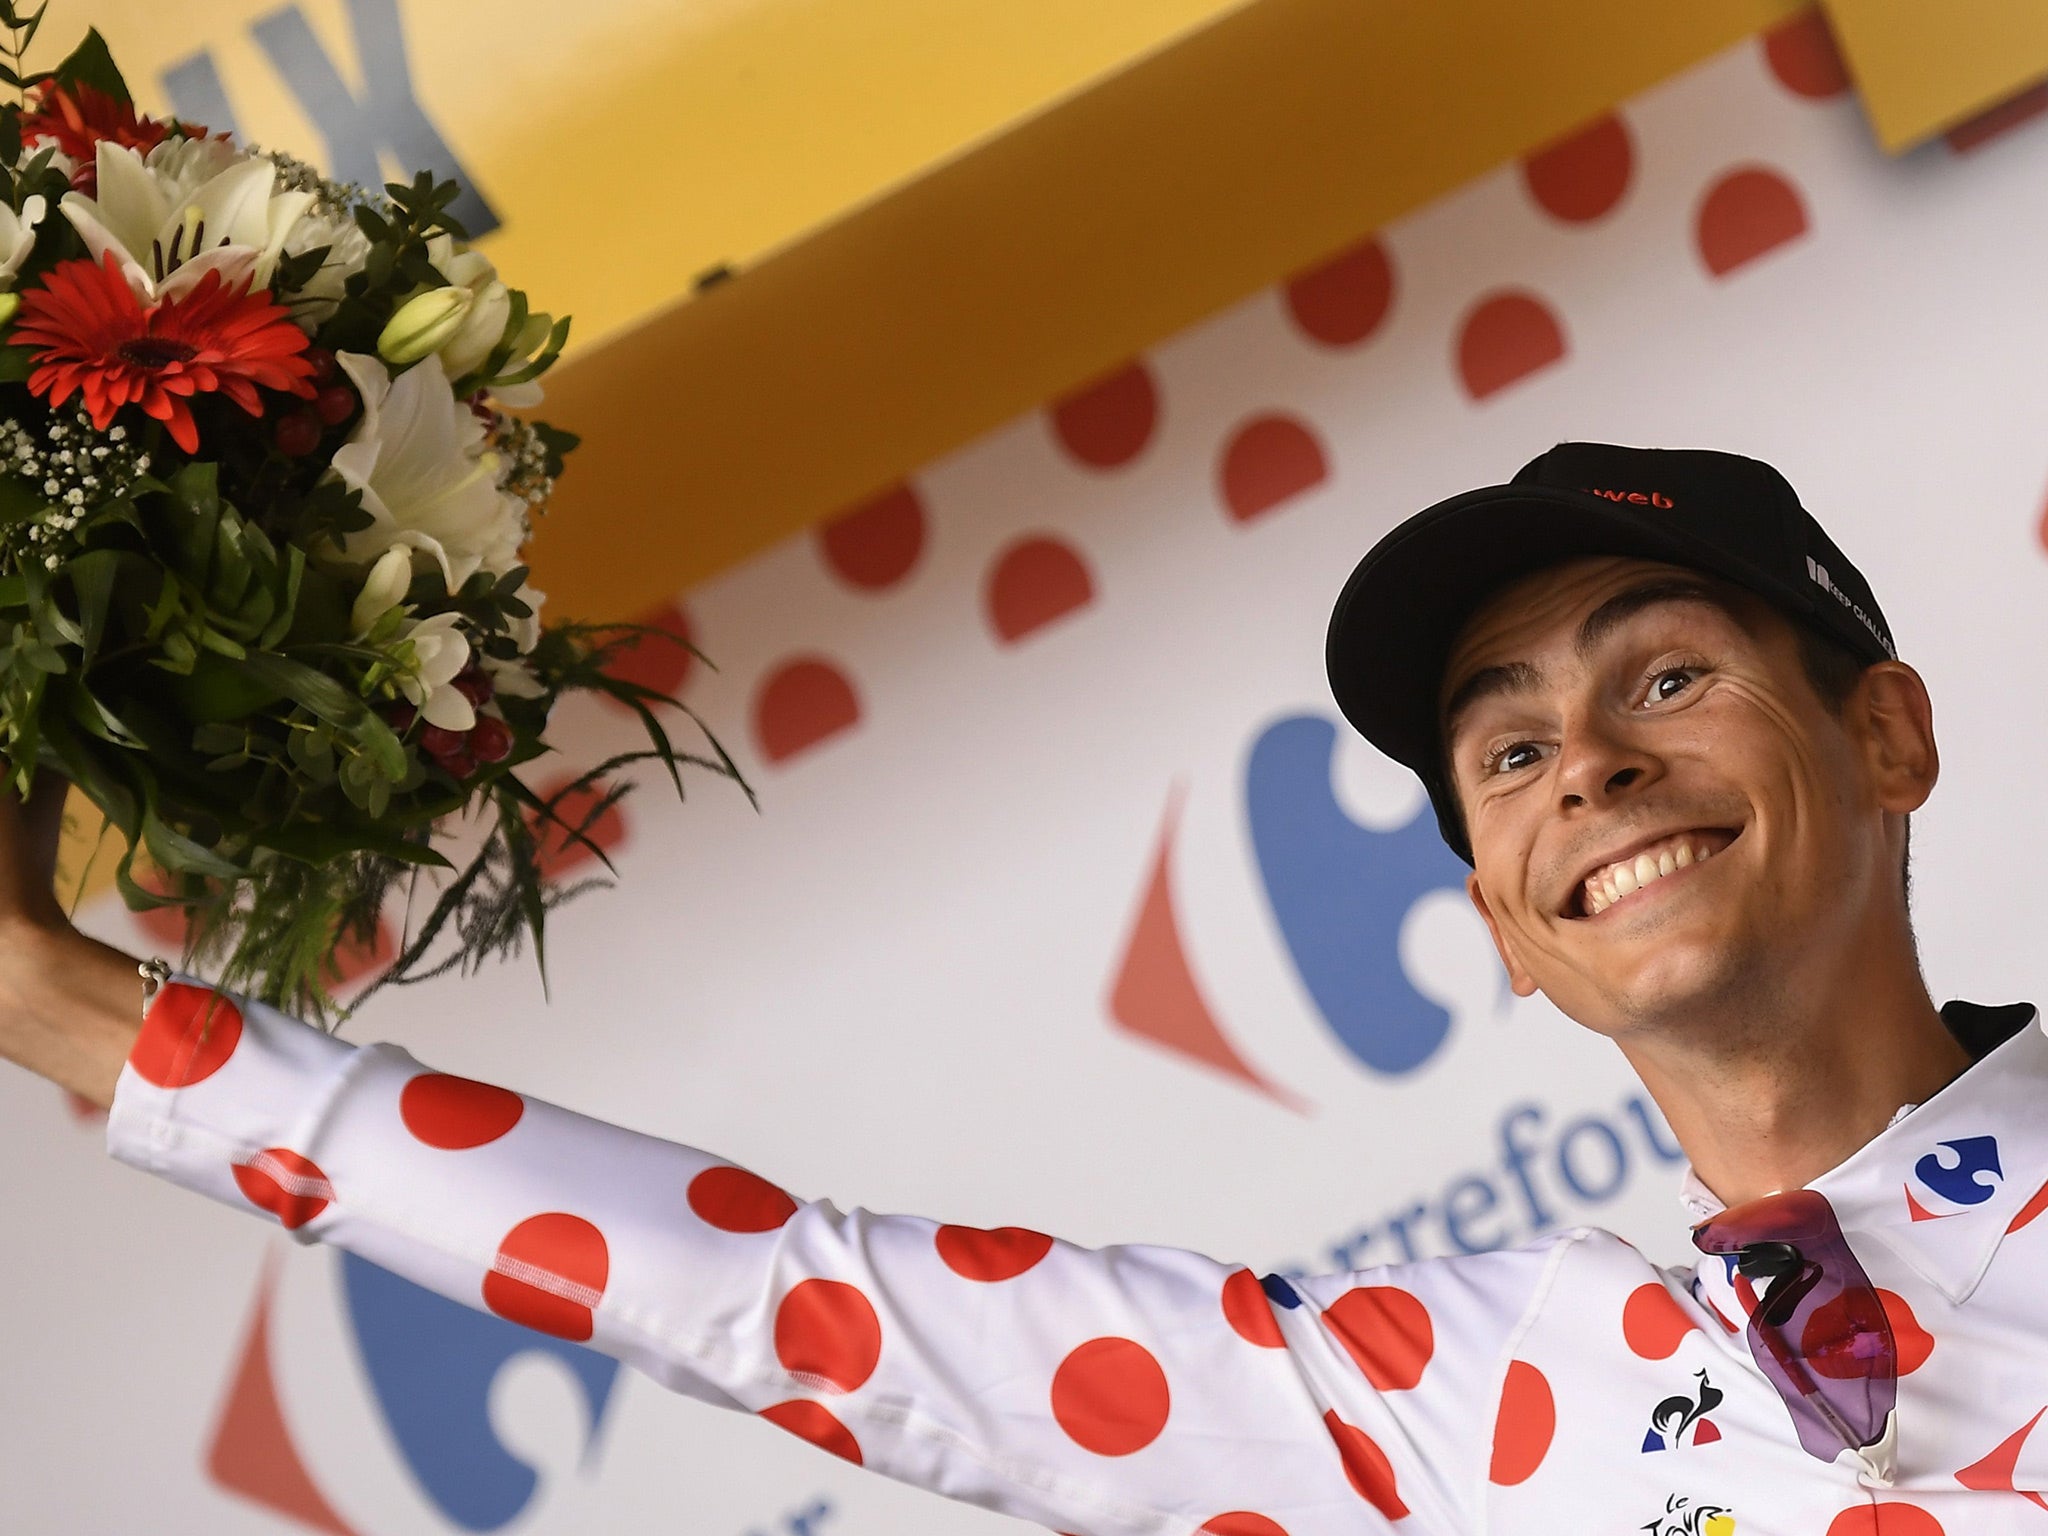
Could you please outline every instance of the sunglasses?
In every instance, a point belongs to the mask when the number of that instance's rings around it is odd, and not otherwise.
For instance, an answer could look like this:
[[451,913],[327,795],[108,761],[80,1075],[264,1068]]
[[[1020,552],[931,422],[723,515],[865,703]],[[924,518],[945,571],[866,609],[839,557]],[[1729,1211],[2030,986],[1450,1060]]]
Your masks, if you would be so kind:
[[1830,1203],[1818,1192],[1803,1189],[1768,1196],[1725,1211],[1693,1229],[1693,1244],[1706,1254],[1734,1258],[1737,1272],[1763,1287],[1745,1330],[1751,1353],[1788,1408],[1804,1450],[1832,1463],[1844,1447],[1859,1454],[1885,1438],[1897,1398],[1897,1347],[1880,1298],[1846,1240]]

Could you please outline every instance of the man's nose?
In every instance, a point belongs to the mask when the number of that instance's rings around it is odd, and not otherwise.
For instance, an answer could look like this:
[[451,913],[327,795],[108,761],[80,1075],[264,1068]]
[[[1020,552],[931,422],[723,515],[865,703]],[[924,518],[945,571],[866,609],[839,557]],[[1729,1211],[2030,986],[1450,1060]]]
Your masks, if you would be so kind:
[[1661,770],[1658,760],[1618,724],[1595,714],[1570,721],[1560,745],[1556,782],[1561,809],[1602,806],[1653,781]]

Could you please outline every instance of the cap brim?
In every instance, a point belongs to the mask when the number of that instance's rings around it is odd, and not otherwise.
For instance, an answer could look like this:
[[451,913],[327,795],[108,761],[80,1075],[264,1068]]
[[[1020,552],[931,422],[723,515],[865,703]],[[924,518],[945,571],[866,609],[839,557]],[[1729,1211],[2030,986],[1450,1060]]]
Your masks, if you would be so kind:
[[[1756,590],[1758,573],[1656,518],[1580,491],[1526,484],[1489,487],[1464,493],[1418,513],[1376,545],[1348,578],[1333,611],[1326,647],[1327,670],[1334,698],[1347,720],[1381,751],[1432,781],[1437,777],[1439,688],[1450,648],[1465,623],[1488,597],[1523,575],[1575,558],[1612,554],[1661,560],[1714,574]],[[1779,603],[1804,600],[1804,594],[1764,593]]]

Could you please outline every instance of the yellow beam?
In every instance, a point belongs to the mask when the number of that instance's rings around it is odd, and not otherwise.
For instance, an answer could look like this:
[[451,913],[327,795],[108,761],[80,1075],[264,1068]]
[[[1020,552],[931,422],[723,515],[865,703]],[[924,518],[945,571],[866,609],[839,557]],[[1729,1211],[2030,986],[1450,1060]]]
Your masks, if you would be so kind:
[[2041,0],[1981,0],[1935,5],[1923,0],[1824,0],[1825,7],[1880,143],[1895,154],[1979,114],[2048,77],[2048,5]]

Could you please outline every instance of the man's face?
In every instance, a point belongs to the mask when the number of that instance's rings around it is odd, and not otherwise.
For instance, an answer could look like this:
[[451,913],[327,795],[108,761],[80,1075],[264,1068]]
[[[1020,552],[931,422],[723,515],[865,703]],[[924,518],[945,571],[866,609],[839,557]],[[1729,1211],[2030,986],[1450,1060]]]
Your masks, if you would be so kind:
[[1548,569],[1502,592],[1470,621],[1452,649],[1442,696],[1447,756],[1475,858],[1470,890],[1522,995],[1540,989],[1567,1014],[1605,1034],[1743,1007],[1800,987],[1797,973],[1819,954],[1840,951],[1869,902],[1873,879],[1898,879],[1895,857],[1887,863],[1862,752],[1807,680],[1792,624],[1753,596],[1690,570],[1634,558],[1595,557]]

